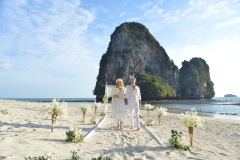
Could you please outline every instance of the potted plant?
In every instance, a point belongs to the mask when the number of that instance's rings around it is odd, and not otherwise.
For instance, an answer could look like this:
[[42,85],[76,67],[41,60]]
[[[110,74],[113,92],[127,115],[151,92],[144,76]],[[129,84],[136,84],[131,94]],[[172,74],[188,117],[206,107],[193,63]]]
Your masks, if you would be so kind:
[[44,116],[46,114],[51,115],[52,120],[52,124],[51,131],[53,134],[55,124],[58,116],[61,116],[66,117],[67,113],[67,107],[68,107],[67,103],[63,102],[59,102],[59,99],[53,99],[51,103],[44,108],[42,112],[43,112]]
[[197,117],[197,112],[194,107],[193,109],[192,107],[191,111],[187,111],[186,114],[184,114],[182,113],[183,118],[182,116],[181,121],[181,122],[183,126],[188,127],[188,131],[190,138],[190,146],[192,146],[193,138],[193,128],[195,127],[199,127],[203,126],[203,121],[198,115]]
[[85,122],[85,117],[87,112],[90,111],[91,111],[91,106],[89,104],[85,104],[81,106],[81,110],[83,114],[83,122]]
[[167,108],[161,106],[161,107],[156,109],[156,112],[158,117],[159,125],[160,125],[161,118],[162,116],[166,116],[167,114]]
[[144,106],[144,109],[147,110],[148,114],[148,116],[149,118],[149,114],[150,110],[154,108],[155,107],[151,105],[146,103]]

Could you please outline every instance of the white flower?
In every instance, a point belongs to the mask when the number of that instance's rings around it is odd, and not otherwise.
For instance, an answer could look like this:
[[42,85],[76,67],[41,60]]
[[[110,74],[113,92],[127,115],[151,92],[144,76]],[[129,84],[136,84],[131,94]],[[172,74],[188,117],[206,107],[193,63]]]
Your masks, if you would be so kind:
[[203,120],[198,116],[197,115],[197,110],[196,112],[195,108],[192,108],[190,112],[188,111],[187,110],[186,114],[180,114],[184,117],[181,118],[181,122],[183,126],[190,127],[196,127],[201,126],[199,127],[203,126]]
[[82,106],[81,104],[81,110],[82,112],[86,112],[91,111],[91,105],[87,104],[83,104]]
[[119,93],[119,89],[115,88],[114,87],[112,94],[114,95],[118,95]]
[[144,109],[149,110],[150,110],[155,107],[151,105],[146,103],[144,107]]
[[108,96],[105,95],[103,98],[103,102],[106,103],[108,102]]
[[67,107],[68,107],[67,103],[63,102],[59,102],[59,100],[55,99],[53,99],[51,103],[44,108],[42,112],[45,116],[46,114],[60,116],[66,117],[67,113]]
[[97,109],[101,106],[101,103],[96,103],[96,101],[93,105],[94,108]]
[[167,108],[161,106],[161,107],[156,109],[157,115],[160,116],[166,116],[167,114]]

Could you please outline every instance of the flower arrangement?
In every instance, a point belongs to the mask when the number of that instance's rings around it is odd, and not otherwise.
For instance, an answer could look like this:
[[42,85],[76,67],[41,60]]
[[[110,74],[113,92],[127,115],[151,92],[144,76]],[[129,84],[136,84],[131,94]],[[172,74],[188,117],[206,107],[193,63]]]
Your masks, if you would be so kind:
[[105,95],[103,98],[103,102],[106,104],[108,101],[108,96]]
[[101,111],[101,116],[105,116],[106,114],[106,112],[104,110],[102,113]]
[[104,109],[104,111],[107,115],[109,111],[109,109],[107,107]]
[[161,107],[156,109],[157,115],[160,116],[166,116],[167,114],[167,108],[161,106]]
[[203,126],[203,122],[201,118],[197,116],[197,110],[196,112],[195,108],[192,108],[190,112],[188,110],[185,115],[184,114],[180,114],[184,116],[182,119],[181,120],[182,125],[186,127],[188,127],[188,131],[190,138],[190,144],[192,147],[193,137],[193,128],[196,127],[201,126],[199,127]]
[[71,127],[70,130],[69,129],[66,133],[67,138],[66,141],[70,141],[74,143],[79,143],[83,141],[84,137],[84,136],[81,129],[80,129],[76,127]]
[[150,119],[146,121],[146,125],[149,126],[153,126],[155,122],[152,120]]
[[145,108],[148,112],[148,118],[149,116],[149,111],[155,107],[151,105],[146,103],[144,107],[144,110]]
[[96,117],[93,117],[90,122],[90,123],[94,125],[97,124],[97,120]]
[[85,104],[81,106],[81,110],[83,114],[83,122],[85,122],[85,117],[87,112],[91,111],[91,105],[87,104]]
[[91,106],[88,104],[85,104],[81,105],[81,110],[82,112],[86,112],[91,111]]
[[42,113],[45,115],[47,114],[52,116],[52,127],[51,131],[53,134],[54,126],[55,124],[58,116],[63,116],[65,118],[67,114],[67,107],[68,107],[67,103],[63,102],[59,102],[59,100],[55,99],[53,99],[52,102],[43,109]]
[[169,140],[170,146],[178,148],[181,148],[185,150],[186,151],[191,151],[189,147],[183,144],[182,136],[182,132],[178,132],[175,130],[171,130],[171,134],[172,134],[170,139]]
[[196,127],[200,126],[199,127],[203,126],[203,122],[201,118],[198,116],[197,115],[197,110],[196,112],[195,108],[192,108],[190,112],[188,110],[185,115],[184,114],[180,114],[183,115],[183,118],[181,120],[182,125],[186,127]]
[[93,105],[94,109],[95,117],[96,115],[97,110],[101,105],[101,103],[96,103],[96,101]]
[[118,96],[119,92],[119,89],[118,88],[114,88],[112,92],[113,97],[114,96]]
[[161,117],[163,116],[166,116],[167,114],[167,108],[161,106],[161,107],[156,109],[157,114],[159,123],[160,126]]

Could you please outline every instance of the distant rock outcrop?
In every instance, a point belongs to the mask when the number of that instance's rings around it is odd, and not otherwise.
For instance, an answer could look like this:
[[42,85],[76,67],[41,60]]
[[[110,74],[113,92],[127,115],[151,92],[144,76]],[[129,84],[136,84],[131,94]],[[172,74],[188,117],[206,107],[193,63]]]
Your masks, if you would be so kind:
[[[128,84],[129,82],[129,76],[132,72],[135,73],[139,73],[138,76],[144,76],[148,75],[157,76],[152,78],[159,82],[159,85],[164,84],[169,91],[164,93],[165,95],[155,99],[170,98],[176,97],[176,93],[180,92],[179,76],[179,72],[178,68],[174,63],[169,57],[162,46],[158,42],[144,25],[134,22],[126,22],[117,27],[114,32],[111,36],[111,39],[106,53],[103,54],[100,62],[100,66],[99,73],[94,91],[94,95],[97,95],[97,100],[101,100],[104,94],[105,84],[115,84],[115,80],[118,78],[123,78],[124,82]],[[138,85],[141,87],[147,87],[147,83],[144,83],[144,86],[140,85],[137,80]],[[149,97],[145,97],[145,100],[149,100]]]
[[201,58],[193,58],[189,61],[191,62],[186,61],[182,62],[182,66],[180,70],[179,83],[180,81],[180,88],[179,92],[182,98],[191,99],[196,99],[207,98],[205,99],[212,98],[215,94],[214,89],[214,85],[210,78],[209,67],[206,62],[206,61]]
[[231,94],[228,94],[224,95],[224,97],[237,97],[237,95]]

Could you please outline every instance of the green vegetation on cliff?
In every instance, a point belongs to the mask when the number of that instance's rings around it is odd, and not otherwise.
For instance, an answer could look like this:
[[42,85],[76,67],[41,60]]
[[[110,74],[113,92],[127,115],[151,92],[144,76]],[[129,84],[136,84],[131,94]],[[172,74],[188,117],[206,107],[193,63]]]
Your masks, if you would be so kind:
[[175,98],[176,96],[176,90],[169,86],[167,81],[165,79],[158,76],[154,76],[149,74],[141,73],[136,73],[137,83],[141,90],[141,95],[143,100],[157,100],[169,98]]

